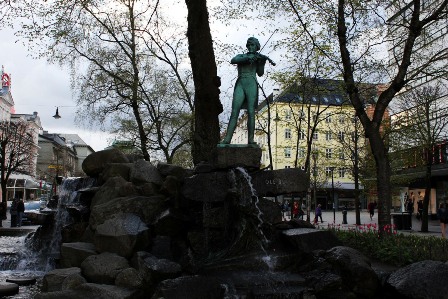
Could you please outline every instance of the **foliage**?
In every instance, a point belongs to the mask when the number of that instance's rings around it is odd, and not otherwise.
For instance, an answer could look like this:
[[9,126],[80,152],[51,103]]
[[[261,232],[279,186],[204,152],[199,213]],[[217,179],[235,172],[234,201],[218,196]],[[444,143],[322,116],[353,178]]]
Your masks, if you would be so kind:
[[[189,85],[190,71],[184,66],[186,59],[186,39],[183,33],[185,29],[180,27],[162,11],[162,7],[157,0],[144,2],[135,0],[125,1],[71,1],[53,0],[44,2],[31,0],[33,4],[32,9],[27,10],[25,3],[21,15],[24,21],[20,35],[28,39],[30,45],[38,45],[38,55],[46,57],[52,62],[69,66],[72,74],[72,86],[80,108],[76,116],[80,122],[90,121],[91,125],[107,125],[117,119],[129,120],[135,125],[130,135],[138,137],[132,140],[139,148],[146,160],[150,160],[150,150],[153,146],[152,139],[159,143],[159,148],[168,148],[169,155],[173,156],[177,145],[162,143],[166,140],[160,137],[159,127],[163,114],[153,114],[159,103],[154,101],[157,97],[152,93],[160,83],[158,73],[164,73],[166,77],[170,77],[178,92],[171,101],[186,109],[185,113],[192,113],[194,105]],[[177,125],[169,121],[164,124]],[[181,122],[181,129],[186,125]],[[180,130],[174,127],[172,131]]]
[[397,266],[404,266],[416,262],[426,260],[435,260],[444,262],[448,261],[448,240],[439,237],[431,236],[420,236],[409,234],[398,233],[393,225],[385,226],[380,239],[380,234],[376,224],[365,224],[349,230],[341,229],[339,225],[329,225],[328,229],[332,230],[344,245],[358,250],[368,257],[385,263]]

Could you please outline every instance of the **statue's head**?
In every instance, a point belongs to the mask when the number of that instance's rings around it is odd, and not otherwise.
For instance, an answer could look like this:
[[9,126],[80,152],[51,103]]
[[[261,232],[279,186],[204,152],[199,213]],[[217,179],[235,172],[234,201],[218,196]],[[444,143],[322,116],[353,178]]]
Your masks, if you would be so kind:
[[251,44],[255,45],[256,47],[256,51],[260,50],[260,44],[257,38],[253,37],[249,37],[247,41],[246,46],[248,49],[248,45]]

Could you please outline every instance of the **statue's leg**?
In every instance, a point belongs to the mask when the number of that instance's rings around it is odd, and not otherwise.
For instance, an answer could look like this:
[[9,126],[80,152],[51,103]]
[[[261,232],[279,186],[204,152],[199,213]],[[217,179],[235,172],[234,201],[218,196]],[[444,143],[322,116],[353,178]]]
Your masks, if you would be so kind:
[[237,84],[237,86],[235,87],[232,104],[232,109],[225,138],[222,142],[222,144],[229,144],[231,141],[234,131],[236,127],[239,114],[242,105],[245,97],[243,89],[240,85],[241,84]]
[[255,104],[257,101],[257,89],[258,87],[255,80],[254,79],[254,84],[246,89],[247,99],[247,107],[248,105],[247,111],[248,117],[247,121],[248,137],[248,144],[255,144],[254,140],[255,124]]

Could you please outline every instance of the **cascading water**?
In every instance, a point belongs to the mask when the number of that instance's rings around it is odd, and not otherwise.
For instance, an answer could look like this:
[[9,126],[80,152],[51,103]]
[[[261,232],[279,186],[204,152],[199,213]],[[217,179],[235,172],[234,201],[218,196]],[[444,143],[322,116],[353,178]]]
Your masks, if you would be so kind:
[[81,193],[77,191],[88,188],[94,185],[95,180],[91,178],[85,178],[71,177],[64,180],[59,191],[59,198],[56,213],[54,219],[54,225],[50,243],[48,247],[43,249],[46,251],[47,258],[46,271],[53,269],[55,265],[55,260],[59,258],[60,254],[60,246],[62,242],[62,229],[66,226],[72,223],[72,219],[67,209],[67,207],[80,205],[80,197]]
[[257,212],[256,214],[258,221],[257,227],[261,238],[261,248],[265,255],[262,259],[264,263],[268,266],[268,267],[271,272],[275,265],[273,260],[269,255],[265,247],[268,245],[269,241],[266,237],[262,230],[263,224],[263,220],[262,216],[263,214],[259,206],[259,199],[254,188],[252,183],[252,179],[248,172],[242,167],[235,168],[239,171],[245,180],[250,190],[252,200],[254,205]]
[[39,292],[39,288],[42,278],[46,272],[53,269],[55,265],[55,259],[59,256],[60,250],[60,246],[62,239],[61,234],[63,227],[71,222],[71,218],[65,207],[80,204],[80,190],[91,187],[96,180],[88,178],[66,178],[61,186],[57,210],[54,211],[54,221],[49,228],[47,224],[39,227],[34,233],[30,233],[31,230],[24,226],[23,235],[17,235],[15,230],[15,236],[0,236],[0,281],[4,281],[11,278],[33,278],[37,279],[38,283],[33,285],[25,286],[21,286],[19,293],[7,298],[25,299],[32,298]]

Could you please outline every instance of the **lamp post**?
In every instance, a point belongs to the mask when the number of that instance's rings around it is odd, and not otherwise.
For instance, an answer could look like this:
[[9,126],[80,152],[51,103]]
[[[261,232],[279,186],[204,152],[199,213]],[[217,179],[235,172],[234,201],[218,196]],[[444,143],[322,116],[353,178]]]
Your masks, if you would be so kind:
[[332,186],[332,193],[333,209],[333,223],[335,223],[335,214],[336,210],[335,205],[334,188],[334,176],[333,174],[335,167],[330,167],[331,172]]
[[313,196],[315,207],[316,209],[317,205],[316,186],[317,174],[316,159],[317,161],[317,151],[313,150],[312,152],[313,166]]
[[277,154],[278,150],[277,146],[279,145],[277,144],[278,138],[278,123],[280,120],[280,118],[277,111],[276,113],[276,117],[273,119],[275,123],[275,169],[277,169],[277,163],[278,159]]

